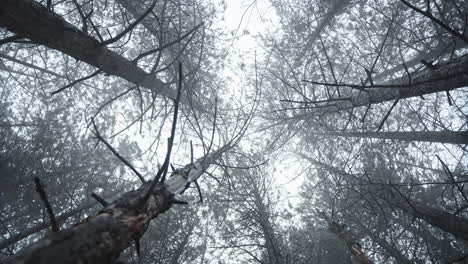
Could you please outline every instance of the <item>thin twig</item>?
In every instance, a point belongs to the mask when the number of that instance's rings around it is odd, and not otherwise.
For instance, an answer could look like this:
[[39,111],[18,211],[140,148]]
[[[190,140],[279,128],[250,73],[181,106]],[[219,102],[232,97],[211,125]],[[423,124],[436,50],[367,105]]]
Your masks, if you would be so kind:
[[168,150],[166,155],[165,160],[154,179],[151,183],[151,185],[143,200],[144,205],[149,198],[159,180],[163,183],[165,179],[167,173],[167,169],[169,165],[170,157],[171,152],[175,136],[176,127],[178,114],[179,102],[180,102],[182,86],[183,78],[182,64],[183,63],[179,62],[179,79],[176,99],[174,103],[174,112],[172,126],[171,131],[171,135],[168,141]]
[[47,195],[43,187],[40,182],[40,180],[38,177],[34,177],[35,186],[38,193],[45,206],[50,219],[52,232],[56,232],[60,230],[59,229],[52,207],[49,202],[47,196]]
[[414,6],[405,0],[400,0],[401,2],[418,13],[419,13],[427,17],[437,24],[443,28],[451,34],[461,39],[467,43],[468,43],[468,37],[466,37],[462,34],[453,29],[447,25],[439,19],[433,16],[431,13],[427,12],[424,11]]
[[377,130],[377,132],[381,130],[384,124],[390,115],[393,109],[397,104],[399,102],[400,98],[397,98],[385,116],[382,120]]
[[94,121],[94,118],[92,118],[92,123],[94,127],[94,134],[98,140],[103,142],[110,151],[120,160],[136,174],[143,184],[144,183],[146,182],[144,178],[132,165],[115,150],[100,134]]
[[124,36],[139,24],[153,9],[154,8],[157,1],[158,0],[155,0],[147,10],[136,20],[131,24],[124,30],[116,36],[104,41],[100,42],[100,45],[103,46],[116,42]]
[[109,203],[106,201],[101,197],[95,193],[93,193],[95,192],[91,193],[91,196],[98,202],[105,207],[107,207]]
[[449,179],[457,188],[467,203],[468,203],[468,198],[465,193],[462,186],[459,185],[456,181],[453,175],[448,167],[437,154],[436,156],[437,158],[441,163]]
[[95,76],[101,73],[102,71],[100,70],[98,70],[89,75],[78,79],[72,82],[57,90],[51,93],[51,95],[54,95],[61,92],[66,89],[71,87],[83,81],[90,79]]

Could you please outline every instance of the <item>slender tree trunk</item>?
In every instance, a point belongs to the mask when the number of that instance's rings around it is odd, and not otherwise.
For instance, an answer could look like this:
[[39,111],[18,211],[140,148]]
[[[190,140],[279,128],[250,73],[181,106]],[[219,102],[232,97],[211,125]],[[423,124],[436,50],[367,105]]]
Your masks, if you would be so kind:
[[353,137],[362,138],[371,138],[390,139],[397,140],[415,142],[413,141],[433,142],[455,144],[468,144],[468,131],[462,131],[458,132],[454,131],[413,131],[411,132],[325,132],[312,132],[312,134],[331,136]]
[[328,11],[322,19],[320,19],[312,34],[307,38],[307,41],[298,57],[296,58],[303,58],[307,52],[311,47],[313,43],[326,27],[332,22],[334,18],[342,12],[349,3],[351,1],[347,0],[333,0]]
[[120,77],[132,83],[149,89],[166,97],[175,98],[175,91],[170,88],[169,85],[160,80],[153,75],[146,72],[134,63],[113,51],[102,45],[94,38],[86,34],[71,24],[65,21],[62,17],[33,0],[3,0],[0,6],[0,26],[21,36],[27,37],[34,42],[62,52],[78,60],[85,62],[98,68],[106,73]]
[[164,184],[158,184],[144,203],[145,199],[151,184],[150,180],[137,189],[126,193],[103,209],[95,216],[90,217],[71,228],[54,233],[29,247],[12,259],[9,263],[20,264],[88,263],[104,263],[113,264],[124,249],[130,246],[132,242],[143,235],[150,221],[169,209],[174,202],[174,196],[183,192],[190,184],[201,176],[207,168],[225,152],[231,146],[225,146],[187,166],[179,170],[168,178]]

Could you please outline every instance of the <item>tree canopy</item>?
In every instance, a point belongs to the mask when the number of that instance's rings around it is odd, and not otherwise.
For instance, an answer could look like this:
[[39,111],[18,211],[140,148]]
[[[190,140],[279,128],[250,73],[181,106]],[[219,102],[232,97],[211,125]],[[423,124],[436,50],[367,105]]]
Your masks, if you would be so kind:
[[468,5],[462,0],[310,0],[254,0],[250,1],[202,0],[2,0],[0,10],[0,263],[225,263],[293,264],[303,263],[468,263]]

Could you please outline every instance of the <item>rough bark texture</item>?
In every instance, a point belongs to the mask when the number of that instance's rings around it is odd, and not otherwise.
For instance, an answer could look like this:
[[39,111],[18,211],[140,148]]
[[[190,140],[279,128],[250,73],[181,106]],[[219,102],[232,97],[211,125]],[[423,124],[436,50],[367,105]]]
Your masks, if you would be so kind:
[[468,86],[468,54],[459,58],[453,60],[448,63],[434,65],[433,69],[428,68],[412,76],[410,85],[408,75],[376,86],[372,88],[368,88],[364,91],[353,92],[348,100],[331,102],[315,111],[322,113],[332,113],[343,110],[351,109],[355,107],[367,106],[372,104],[376,104],[394,100],[420,96],[445,91],[449,91],[458,88]]
[[117,259],[121,251],[130,246],[133,240],[137,239],[144,233],[149,221],[170,208],[172,195],[162,186],[157,186],[147,203],[143,204],[143,198],[148,190],[150,184],[146,183],[136,190],[128,192],[101,211],[96,216],[90,217],[72,228],[51,234],[24,251],[15,259],[11,263],[25,264],[60,263],[114,263]]
[[[45,222],[28,228],[22,231],[22,232],[10,237],[0,242],[0,249],[6,248],[7,247],[31,235],[41,231],[49,227],[50,227],[50,222]],[[86,204],[63,214],[57,217],[56,219],[58,223],[63,222],[70,217],[71,217],[91,207],[97,203],[95,202],[87,204]]]
[[86,34],[74,26],[65,21],[62,17],[36,2],[31,0],[2,0],[0,7],[0,26],[8,30],[17,34],[28,38],[34,42],[62,52],[76,59],[87,63],[96,67],[109,74],[117,76],[137,85],[150,89],[154,92],[170,98],[175,98],[175,91],[170,88],[168,84],[164,83],[153,75],[149,74],[124,57],[102,45],[94,38]]
[[454,144],[468,144],[468,131],[462,131],[458,132],[452,131],[414,131],[410,132],[329,132],[325,133],[321,132],[312,132],[315,134],[330,136],[356,137],[361,138],[372,138],[389,139],[414,142],[412,141],[434,142]]
[[137,189],[126,193],[103,209],[95,216],[90,217],[78,224],[68,229],[53,233],[29,247],[8,262],[16,264],[74,263],[79,264],[106,263],[113,264],[118,258],[120,253],[134,241],[143,235],[150,221],[171,207],[175,195],[179,194],[189,187],[190,183],[198,179],[210,165],[231,147],[225,146],[216,151],[174,172],[170,178],[163,184],[157,184],[145,204],[144,199],[151,185],[151,181],[145,183]]

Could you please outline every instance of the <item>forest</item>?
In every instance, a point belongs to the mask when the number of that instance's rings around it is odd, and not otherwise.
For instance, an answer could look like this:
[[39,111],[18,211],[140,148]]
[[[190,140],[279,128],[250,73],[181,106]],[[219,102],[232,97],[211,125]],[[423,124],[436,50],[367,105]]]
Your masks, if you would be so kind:
[[93,263],[124,264],[238,264],[245,263],[272,264],[379,264],[468,264],[468,1],[462,0],[50,0],[0,0],[0,263],[18,264]]

